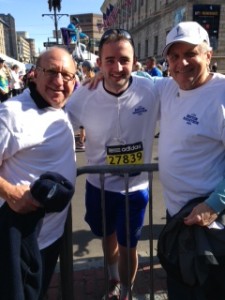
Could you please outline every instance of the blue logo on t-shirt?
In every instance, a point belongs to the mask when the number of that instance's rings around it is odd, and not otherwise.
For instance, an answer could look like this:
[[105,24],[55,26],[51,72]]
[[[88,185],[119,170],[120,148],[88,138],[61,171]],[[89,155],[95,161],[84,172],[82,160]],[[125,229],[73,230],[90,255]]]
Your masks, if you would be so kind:
[[136,108],[135,109],[133,113],[134,114],[142,115],[144,112],[147,112],[147,109],[142,106],[140,106]]
[[186,122],[188,125],[192,125],[193,124],[197,125],[199,124],[198,119],[196,116],[196,114],[192,113],[194,114],[188,114],[183,118]]

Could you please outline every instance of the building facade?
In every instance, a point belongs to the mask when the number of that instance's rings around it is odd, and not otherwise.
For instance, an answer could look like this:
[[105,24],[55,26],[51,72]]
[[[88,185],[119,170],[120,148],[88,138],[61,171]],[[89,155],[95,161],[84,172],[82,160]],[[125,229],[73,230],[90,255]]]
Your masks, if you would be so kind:
[[30,39],[28,36],[28,32],[24,31],[17,31],[17,38],[18,56],[18,60],[25,63],[34,63],[35,61],[35,43],[34,39]]
[[35,40],[28,38],[28,33],[24,31],[22,32],[16,32],[15,25],[15,21],[13,17],[9,13],[8,15],[4,14],[0,14],[0,53],[4,54],[12,58],[21,62],[28,63],[34,63],[36,58],[35,47]]
[[162,59],[162,51],[165,45],[166,36],[173,26],[182,21],[197,21],[208,31],[210,38],[211,45],[213,48],[213,55],[212,64],[215,60],[218,65],[218,71],[225,73],[225,4],[224,0],[214,1],[202,0],[197,1],[189,0],[112,0],[105,0],[102,5],[101,10],[103,13],[103,18],[104,28],[124,28],[131,32],[134,40],[138,60],[145,62],[147,57],[154,55],[160,62]]
[[0,19],[3,20],[3,35],[5,46],[5,54],[17,60],[18,58],[17,47],[16,40],[15,21],[13,17],[9,14],[0,14]]
[[4,22],[0,17],[0,53],[5,54],[6,54],[5,40],[4,35]]

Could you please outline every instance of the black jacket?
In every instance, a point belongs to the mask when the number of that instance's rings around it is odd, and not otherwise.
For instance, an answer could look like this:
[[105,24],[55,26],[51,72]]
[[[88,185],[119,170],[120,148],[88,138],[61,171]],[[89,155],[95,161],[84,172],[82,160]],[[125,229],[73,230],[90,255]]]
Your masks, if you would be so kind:
[[[158,245],[158,257],[161,264],[168,274],[177,280],[191,287],[203,285],[207,278],[209,269],[211,265],[215,265],[224,264],[225,260],[225,229],[209,229],[209,228],[196,225],[188,226],[184,224],[183,218],[189,214],[196,205],[204,200],[206,198],[202,198],[198,199],[195,199],[191,201],[185,206],[174,216],[171,219],[164,228],[159,236]],[[225,226],[225,214],[224,210],[219,216],[216,221]]]
[[31,192],[36,200],[43,204],[43,207],[34,212],[26,214],[18,214],[11,210],[6,202],[0,209],[0,282],[1,300],[35,300],[39,299],[41,290],[42,274],[42,270],[41,257],[37,241],[39,226],[46,212],[57,212],[63,210],[72,198],[74,191],[73,185],[61,175],[57,173],[47,172],[38,179],[31,188]]

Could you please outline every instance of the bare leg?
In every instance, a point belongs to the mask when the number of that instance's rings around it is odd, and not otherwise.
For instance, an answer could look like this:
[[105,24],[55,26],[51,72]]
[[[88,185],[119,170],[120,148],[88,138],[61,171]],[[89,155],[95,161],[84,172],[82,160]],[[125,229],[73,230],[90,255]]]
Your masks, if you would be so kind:
[[[120,257],[119,258],[119,268],[120,280],[123,285],[128,287],[129,283],[128,278],[128,262],[127,264],[128,258],[128,252],[127,248],[120,245],[119,248]],[[133,284],[136,274],[138,266],[138,259],[136,247],[130,249],[130,283]]]
[[[118,266],[118,261],[119,257],[118,246],[116,235],[115,233],[105,238],[107,239],[106,240],[105,255],[107,262],[109,278],[109,290],[108,297],[105,296],[101,299],[119,299],[120,291],[120,280]],[[104,246],[103,249],[104,251]]]
[[107,237],[106,238],[106,254],[105,252],[106,258],[108,265],[112,265],[118,262],[119,256],[119,250],[116,235],[114,232],[113,234]]

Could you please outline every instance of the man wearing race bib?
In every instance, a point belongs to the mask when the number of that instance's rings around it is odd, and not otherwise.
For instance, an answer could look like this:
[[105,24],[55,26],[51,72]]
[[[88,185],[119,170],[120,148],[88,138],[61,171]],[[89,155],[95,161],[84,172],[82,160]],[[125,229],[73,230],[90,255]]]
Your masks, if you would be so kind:
[[[67,106],[74,129],[78,129],[81,125],[85,127],[86,133],[86,157],[89,165],[103,165],[107,164],[116,165],[142,164],[151,162],[151,152],[159,106],[158,101],[155,97],[153,82],[145,78],[131,76],[133,66],[136,62],[134,46],[132,38],[128,32],[122,29],[110,29],[103,34],[99,46],[99,58],[97,63],[105,78],[94,91],[90,91],[87,86],[82,86],[71,96]],[[129,179],[129,197],[130,257],[131,265],[130,282],[128,282],[127,249],[126,230],[124,178],[108,174],[105,179],[106,217],[106,255],[110,280],[109,284],[110,288],[108,298],[124,300],[128,299],[129,285],[133,285],[138,265],[137,252],[136,248],[141,232],[146,206],[148,202],[148,173],[133,174]],[[99,174],[88,174],[86,188],[86,214],[85,219],[94,234],[103,237],[102,229],[101,194]]]

